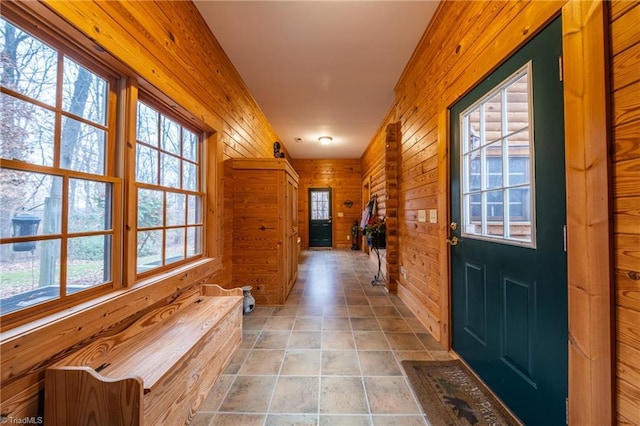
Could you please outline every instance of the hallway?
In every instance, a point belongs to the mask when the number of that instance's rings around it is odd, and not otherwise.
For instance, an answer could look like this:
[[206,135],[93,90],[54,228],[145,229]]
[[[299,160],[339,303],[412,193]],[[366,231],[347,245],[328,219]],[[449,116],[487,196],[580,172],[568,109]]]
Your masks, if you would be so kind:
[[397,296],[388,294],[383,287],[370,285],[376,267],[359,251],[304,251],[300,260],[298,279],[284,307],[258,307],[244,318],[244,341],[229,366],[200,408],[191,425],[408,425],[426,425],[425,421],[403,374],[400,364],[403,359],[450,359],[449,354],[440,347]]

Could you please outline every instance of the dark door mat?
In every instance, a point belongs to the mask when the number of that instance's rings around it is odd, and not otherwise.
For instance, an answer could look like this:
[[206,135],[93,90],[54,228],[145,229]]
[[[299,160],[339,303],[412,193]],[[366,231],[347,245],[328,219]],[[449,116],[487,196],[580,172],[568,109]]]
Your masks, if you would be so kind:
[[424,411],[428,420],[432,426],[449,425],[453,426],[468,425],[520,425],[521,423],[505,410],[502,405],[468,369],[460,360],[440,361],[417,361],[405,360],[402,364],[410,384]]

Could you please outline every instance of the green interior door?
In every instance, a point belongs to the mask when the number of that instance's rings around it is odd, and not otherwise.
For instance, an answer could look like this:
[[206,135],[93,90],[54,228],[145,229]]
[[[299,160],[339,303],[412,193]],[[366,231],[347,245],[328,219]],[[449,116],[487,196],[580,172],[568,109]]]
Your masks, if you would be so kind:
[[331,188],[309,188],[309,247],[332,247],[332,218],[331,214],[332,208],[332,193]]
[[568,345],[567,274],[565,244],[566,205],[565,198],[563,91],[559,70],[559,59],[562,53],[561,20],[557,18],[461,100],[451,110],[451,207],[452,347],[522,421],[531,425],[565,424],[568,371]]

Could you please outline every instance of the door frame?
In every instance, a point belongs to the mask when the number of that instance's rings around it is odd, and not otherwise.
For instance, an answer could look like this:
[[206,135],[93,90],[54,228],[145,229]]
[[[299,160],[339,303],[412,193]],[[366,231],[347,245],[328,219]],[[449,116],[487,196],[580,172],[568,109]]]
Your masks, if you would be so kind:
[[[307,236],[308,242],[307,246],[310,248],[333,248],[334,242],[333,210],[334,201],[332,196],[334,196],[332,188],[328,186],[324,187],[307,187],[307,201],[306,205],[307,225]],[[330,246],[311,246],[311,208],[311,193],[314,191],[329,191],[329,222],[331,226],[331,242]]]
[[[614,311],[612,306],[613,272],[612,204],[610,186],[609,128],[608,23],[607,5],[597,0],[568,0],[557,12],[534,28],[527,27],[529,37],[514,48],[513,53],[561,12],[563,17],[563,61],[567,222],[568,317],[569,322],[568,351],[568,415],[570,424],[614,424],[616,416],[615,397]],[[446,219],[439,224],[439,248],[443,254],[439,272],[445,282],[441,285],[440,328],[437,332],[445,348],[451,350],[451,297],[450,250],[446,242],[449,235],[450,210],[449,189],[450,118],[448,109],[481,80],[481,75],[471,87],[467,87],[454,99],[443,99],[438,111],[438,216]],[[486,69],[484,75],[488,75],[493,69]]]

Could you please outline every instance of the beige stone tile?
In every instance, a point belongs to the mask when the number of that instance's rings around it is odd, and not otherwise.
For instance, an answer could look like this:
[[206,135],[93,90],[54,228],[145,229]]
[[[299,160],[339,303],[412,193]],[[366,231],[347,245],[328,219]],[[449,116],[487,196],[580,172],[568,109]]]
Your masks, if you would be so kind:
[[395,350],[424,350],[425,348],[418,339],[413,333],[396,333],[390,332],[384,334],[389,342],[391,348]]
[[420,333],[428,333],[427,329],[426,328],[417,318],[413,317],[405,317],[405,320],[413,332],[417,334]]
[[286,349],[289,339],[291,332],[287,331],[270,331],[264,330],[257,339],[253,349]]
[[318,425],[318,414],[276,414],[267,416],[265,426],[297,426]]
[[263,413],[267,412],[273,391],[276,382],[277,376],[237,376],[220,407],[218,411],[227,412],[250,413]]
[[320,375],[321,359],[321,350],[302,350],[298,349],[292,350],[291,349],[286,351],[280,375]]
[[378,317],[377,319],[380,326],[383,332],[404,332],[411,333],[412,331],[409,326],[403,318],[382,317]]
[[393,352],[389,351],[359,351],[358,354],[361,368],[363,376],[401,376],[402,372],[398,364],[395,359]]
[[312,304],[304,304],[304,299],[299,307],[298,312],[298,316],[322,316],[323,312],[323,305],[314,303]]
[[371,420],[369,415],[320,415],[320,426],[371,426]]
[[427,333],[420,333],[416,335],[417,337],[426,349],[430,351],[444,351],[445,349],[435,339],[431,334]]
[[265,316],[254,316],[251,314],[248,316],[243,316],[243,330],[261,330],[269,317]]
[[231,359],[224,371],[223,374],[237,374],[240,368],[246,359],[250,351],[249,349],[238,349],[234,354]]
[[355,343],[352,331],[322,331],[322,350],[350,350],[355,349]]
[[372,414],[422,414],[404,377],[400,376],[398,377],[364,377],[365,388],[370,408]]
[[293,331],[301,331],[318,330],[322,330],[322,322],[323,320],[321,316],[313,317],[304,317],[298,316],[293,327]]
[[[275,307],[273,311],[272,316],[291,316],[295,317],[297,314],[298,308],[297,304],[293,304],[291,305]],[[292,296],[290,293],[288,300],[287,298],[287,302],[291,302]]]
[[361,296],[347,296],[346,301],[347,299],[347,304],[350,306],[356,305],[369,306],[369,301],[367,297],[363,295]]
[[434,360],[451,360],[455,358],[448,352],[446,351],[430,351],[430,353]]
[[426,419],[422,416],[414,415],[397,415],[393,416],[385,415],[373,415],[372,418],[374,426],[428,426],[429,424]]
[[260,334],[260,330],[243,330],[243,339],[240,347],[244,349],[251,349],[255,343],[257,339]]
[[320,414],[369,414],[363,385],[361,377],[329,377],[321,376],[320,407]]
[[213,422],[211,426],[261,426],[264,424],[266,415],[262,414],[242,414],[222,413],[218,413],[214,418]]
[[268,307],[256,306],[253,311],[249,314],[244,316],[245,320],[246,318],[259,317],[267,317],[271,315],[273,313],[274,309],[273,307]]
[[398,351],[394,351],[395,355],[399,362],[407,360],[434,360],[433,356],[427,351],[404,351],[400,350]]
[[318,413],[318,401],[319,377],[291,376],[292,377],[281,376],[277,381],[270,408],[270,413]]
[[370,296],[368,297],[370,306],[378,306],[393,305],[393,304],[389,298],[390,297],[384,296]]
[[351,325],[348,318],[343,318],[323,317],[323,330],[346,331],[351,330]]
[[330,306],[328,305],[324,307],[323,314],[324,317],[337,318],[344,318],[349,316],[347,306]]
[[356,317],[373,317],[374,313],[372,309],[369,305],[353,305],[348,307],[349,315],[349,316],[353,318]]
[[217,381],[199,408],[200,411],[216,411],[220,404],[224,398],[232,383],[236,376],[228,375],[222,375]]
[[326,375],[337,376],[355,376],[361,374],[356,351],[328,351],[322,350],[321,373],[324,377]]
[[395,306],[388,306],[385,305],[381,306],[372,306],[372,309],[376,317],[381,318],[386,317],[390,317],[397,318],[402,316]]
[[267,319],[264,325],[262,330],[292,330],[295,320],[295,316],[272,316]]
[[279,374],[285,352],[284,350],[262,350],[258,349],[250,352],[244,363],[238,372],[241,375],[275,375]]
[[375,317],[371,317],[369,318],[351,318],[351,325],[354,331],[380,331],[381,329]]
[[321,341],[322,331],[293,331],[290,338],[288,348],[291,349],[321,349]]
[[354,331],[354,335],[356,346],[358,350],[389,350],[390,347],[386,339],[384,334],[380,331]]

